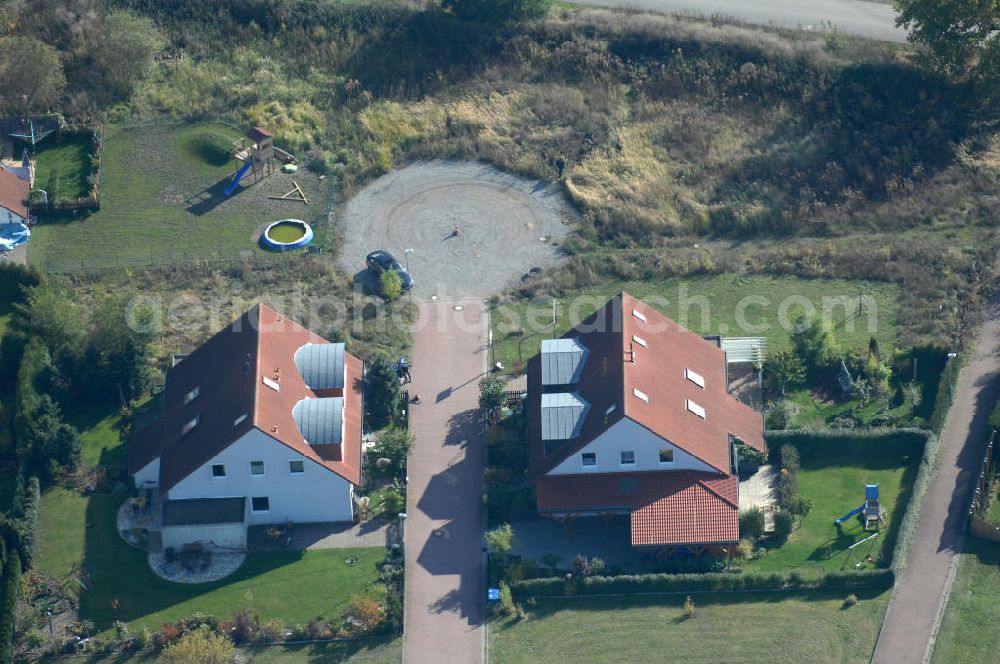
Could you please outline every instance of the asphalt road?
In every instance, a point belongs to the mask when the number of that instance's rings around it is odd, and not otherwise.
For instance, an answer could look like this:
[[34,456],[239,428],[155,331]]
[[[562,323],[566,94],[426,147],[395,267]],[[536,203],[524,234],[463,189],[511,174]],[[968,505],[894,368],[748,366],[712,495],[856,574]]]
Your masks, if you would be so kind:
[[751,2],[744,0],[573,0],[575,4],[650,10],[673,13],[686,13],[731,16],[747,22],[766,25],[772,24],[792,28],[800,27],[809,30],[822,30],[824,23],[830,23],[842,32],[884,41],[906,42],[906,33],[903,29],[895,27],[895,13],[891,5],[863,0],[755,0]]

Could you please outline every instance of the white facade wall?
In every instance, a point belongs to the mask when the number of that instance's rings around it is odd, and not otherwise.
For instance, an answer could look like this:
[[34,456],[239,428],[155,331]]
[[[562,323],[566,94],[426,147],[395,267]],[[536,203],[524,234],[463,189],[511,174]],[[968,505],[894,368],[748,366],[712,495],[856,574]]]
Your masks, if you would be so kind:
[[240,550],[245,550],[246,544],[246,529],[242,523],[233,523],[229,524],[211,524],[167,526],[163,527],[161,533],[164,548],[171,547],[179,552],[185,544],[198,543],[217,548]]
[[[653,433],[627,417],[621,419],[582,449],[559,464],[546,474],[554,475],[665,470],[691,470],[711,472],[719,471]],[[659,463],[659,450],[669,448],[674,450],[673,463]],[[581,455],[585,453],[596,453],[597,466],[583,466]],[[623,465],[620,462],[622,451],[633,451],[635,456],[635,464]]]
[[[246,497],[248,505],[247,524],[252,525],[291,522],[332,522],[353,520],[353,485],[343,478],[256,429],[251,429],[248,433],[169,490],[169,499],[229,497]],[[251,499],[256,496],[269,498],[269,512],[252,512]],[[264,476],[251,476],[251,461],[264,461]],[[288,468],[291,460],[303,461],[304,473],[293,475]],[[212,474],[213,464],[225,464],[227,477],[215,478]]]
[[159,482],[160,457],[158,456],[133,475],[134,481],[134,487],[141,489],[158,486]]
[[0,224],[10,224],[23,223],[27,225],[27,219],[4,207],[0,207]]

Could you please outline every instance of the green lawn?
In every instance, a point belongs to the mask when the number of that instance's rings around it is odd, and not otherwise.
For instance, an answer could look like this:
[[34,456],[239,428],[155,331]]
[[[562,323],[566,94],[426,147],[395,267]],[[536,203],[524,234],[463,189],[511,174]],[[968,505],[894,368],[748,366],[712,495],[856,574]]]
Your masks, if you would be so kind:
[[489,651],[491,664],[605,662],[669,661],[673,664],[717,662],[819,663],[868,663],[888,601],[890,592],[873,595],[858,594],[862,601],[852,608],[842,609],[843,596],[817,592],[809,594],[764,593],[754,594],[727,593],[695,595],[696,616],[686,621],[680,616],[684,595],[609,597],[566,600],[539,600],[536,607],[528,609],[528,619],[517,623],[507,620],[491,622],[489,629]]
[[[886,509],[887,528],[881,530],[873,552],[881,551],[884,557],[875,566],[888,567],[895,536],[905,512],[923,450],[917,439],[890,435],[887,440],[877,442],[870,439],[849,439],[835,447],[827,445],[825,450],[811,450],[807,445],[801,448],[802,467],[798,475],[801,494],[812,499],[812,509],[785,543],[776,548],[770,548],[762,558],[746,562],[746,568],[753,571],[818,570],[819,566],[827,570],[838,570],[853,565],[846,548],[867,535],[858,519],[853,518],[838,527],[834,525],[834,520],[864,502],[865,483],[878,483],[880,487],[880,501]],[[870,543],[864,543],[855,550],[859,560],[869,551]]]
[[[826,311],[836,337],[857,348],[866,348],[870,337],[875,336],[883,349],[891,349],[895,346],[898,286],[886,283],[837,280],[810,280],[791,277],[747,276],[727,275],[640,281],[606,281],[557,303],[556,337],[590,314],[614,294],[626,290],[688,328],[701,334],[721,334],[727,336],[766,336],[772,351],[790,344],[790,322],[796,313],[805,310],[807,301],[819,315]],[[508,369],[519,359],[526,360],[538,352],[541,339],[553,336],[551,300],[494,306],[491,313],[496,357]],[[854,319],[860,292],[875,302],[860,319]],[[511,333],[523,329],[523,338]]]
[[[81,617],[93,620],[102,631],[110,628],[114,620],[147,624],[151,629],[199,611],[224,617],[245,605],[247,592],[252,591],[254,605],[264,619],[280,618],[289,623],[303,623],[313,618],[330,618],[340,614],[352,595],[378,581],[377,566],[384,560],[385,551],[381,548],[252,554],[234,575],[215,583],[194,585],[178,584],[161,580],[150,571],[144,553],[125,544],[116,532],[115,515],[124,498],[111,496],[88,497],[60,488],[45,491],[43,498],[36,567],[41,571],[65,579],[75,565],[82,565],[88,575],[87,589],[80,594]],[[344,561],[353,555],[360,558],[359,564],[350,566]],[[120,604],[118,609],[111,608],[114,599]]]
[[[47,190],[51,200],[87,197],[90,192],[90,185],[87,180],[91,173],[91,154],[93,150],[93,142],[90,136],[82,135],[75,135],[44,141],[38,145],[36,156],[36,169],[35,186]],[[57,172],[59,181],[58,191],[53,190],[52,172]]]
[[[189,261],[200,258],[235,257],[248,252],[262,252],[253,237],[267,222],[291,216],[315,223],[325,222],[327,184],[301,168],[294,176],[278,172],[251,186],[242,187],[230,199],[221,195],[233,171],[233,162],[216,158],[205,149],[208,136],[217,136],[223,144],[240,137],[240,131],[220,125],[192,124],[135,128],[109,127],[105,134],[101,209],[89,215],[48,215],[33,230],[28,259],[31,264],[53,272],[122,265]],[[293,177],[309,195],[310,205],[271,200],[269,196],[279,196],[291,189]]]
[[1000,647],[1000,544],[967,537],[965,543],[952,593],[944,614],[932,658],[932,664],[976,664],[997,660]]
[[83,463],[90,465],[100,464],[105,465],[128,463],[128,446],[120,435],[121,419],[119,411],[113,403],[104,403],[82,402],[75,405],[66,412],[66,420],[81,432],[82,457]]
[[[334,664],[398,664],[402,659],[402,638],[388,638],[342,642],[324,643],[290,646],[245,647],[240,650],[251,664],[301,664],[305,662],[320,662]],[[47,661],[70,661],[86,664],[164,664],[168,661],[156,653],[117,653],[105,656],[55,658]]]

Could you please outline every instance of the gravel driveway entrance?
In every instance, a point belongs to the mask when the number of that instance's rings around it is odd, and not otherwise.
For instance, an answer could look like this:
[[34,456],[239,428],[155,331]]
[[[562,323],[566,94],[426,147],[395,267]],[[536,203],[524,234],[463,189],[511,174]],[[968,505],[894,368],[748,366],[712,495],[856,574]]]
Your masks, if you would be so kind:
[[473,162],[435,160],[413,164],[385,175],[358,192],[334,222],[341,238],[340,266],[346,272],[362,280],[370,279],[365,272],[365,255],[378,248],[390,251],[402,264],[406,263],[405,249],[413,248],[408,264],[415,283],[414,295],[425,298],[435,294],[442,298],[489,296],[516,282],[532,268],[543,268],[557,263],[563,254],[559,247],[577,216],[555,181],[531,181],[506,174],[489,165]]

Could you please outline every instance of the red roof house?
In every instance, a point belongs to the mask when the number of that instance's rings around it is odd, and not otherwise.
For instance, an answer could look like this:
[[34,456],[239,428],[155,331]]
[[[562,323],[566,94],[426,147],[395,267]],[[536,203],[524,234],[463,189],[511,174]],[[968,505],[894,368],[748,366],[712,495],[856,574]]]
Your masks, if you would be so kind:
[[689,331],[627,293],[621,293],[559,339],[543,340],[541,353],[528,362],[528,472],[535,485],[538,512],[565,522],[580,516],[629,514],[633,547],[709,546],[737,541],[739,508],[736,443],[737,439],[764,453],[763,416],[728,393],[726,353],[716,344]]
[[30,191],[30,184],[7,169],[0,169],[0,223],[26,223],[29,215],[27,207]]
[[267,523],[344,521],[353,520],[353,489],[361,480],[361,437],[363,406],[363,362],[345,351],[343,344],[332,344],[265,305],[256,305],[169,370],[162,399],[162,412],[153,422],[133,435],[130,452],[130,472],[138,488],[153,488],[169,502],[196,500],[177,513],[191,513],[193,504],[202,509],[206,499],[246,498],[246,525]]

